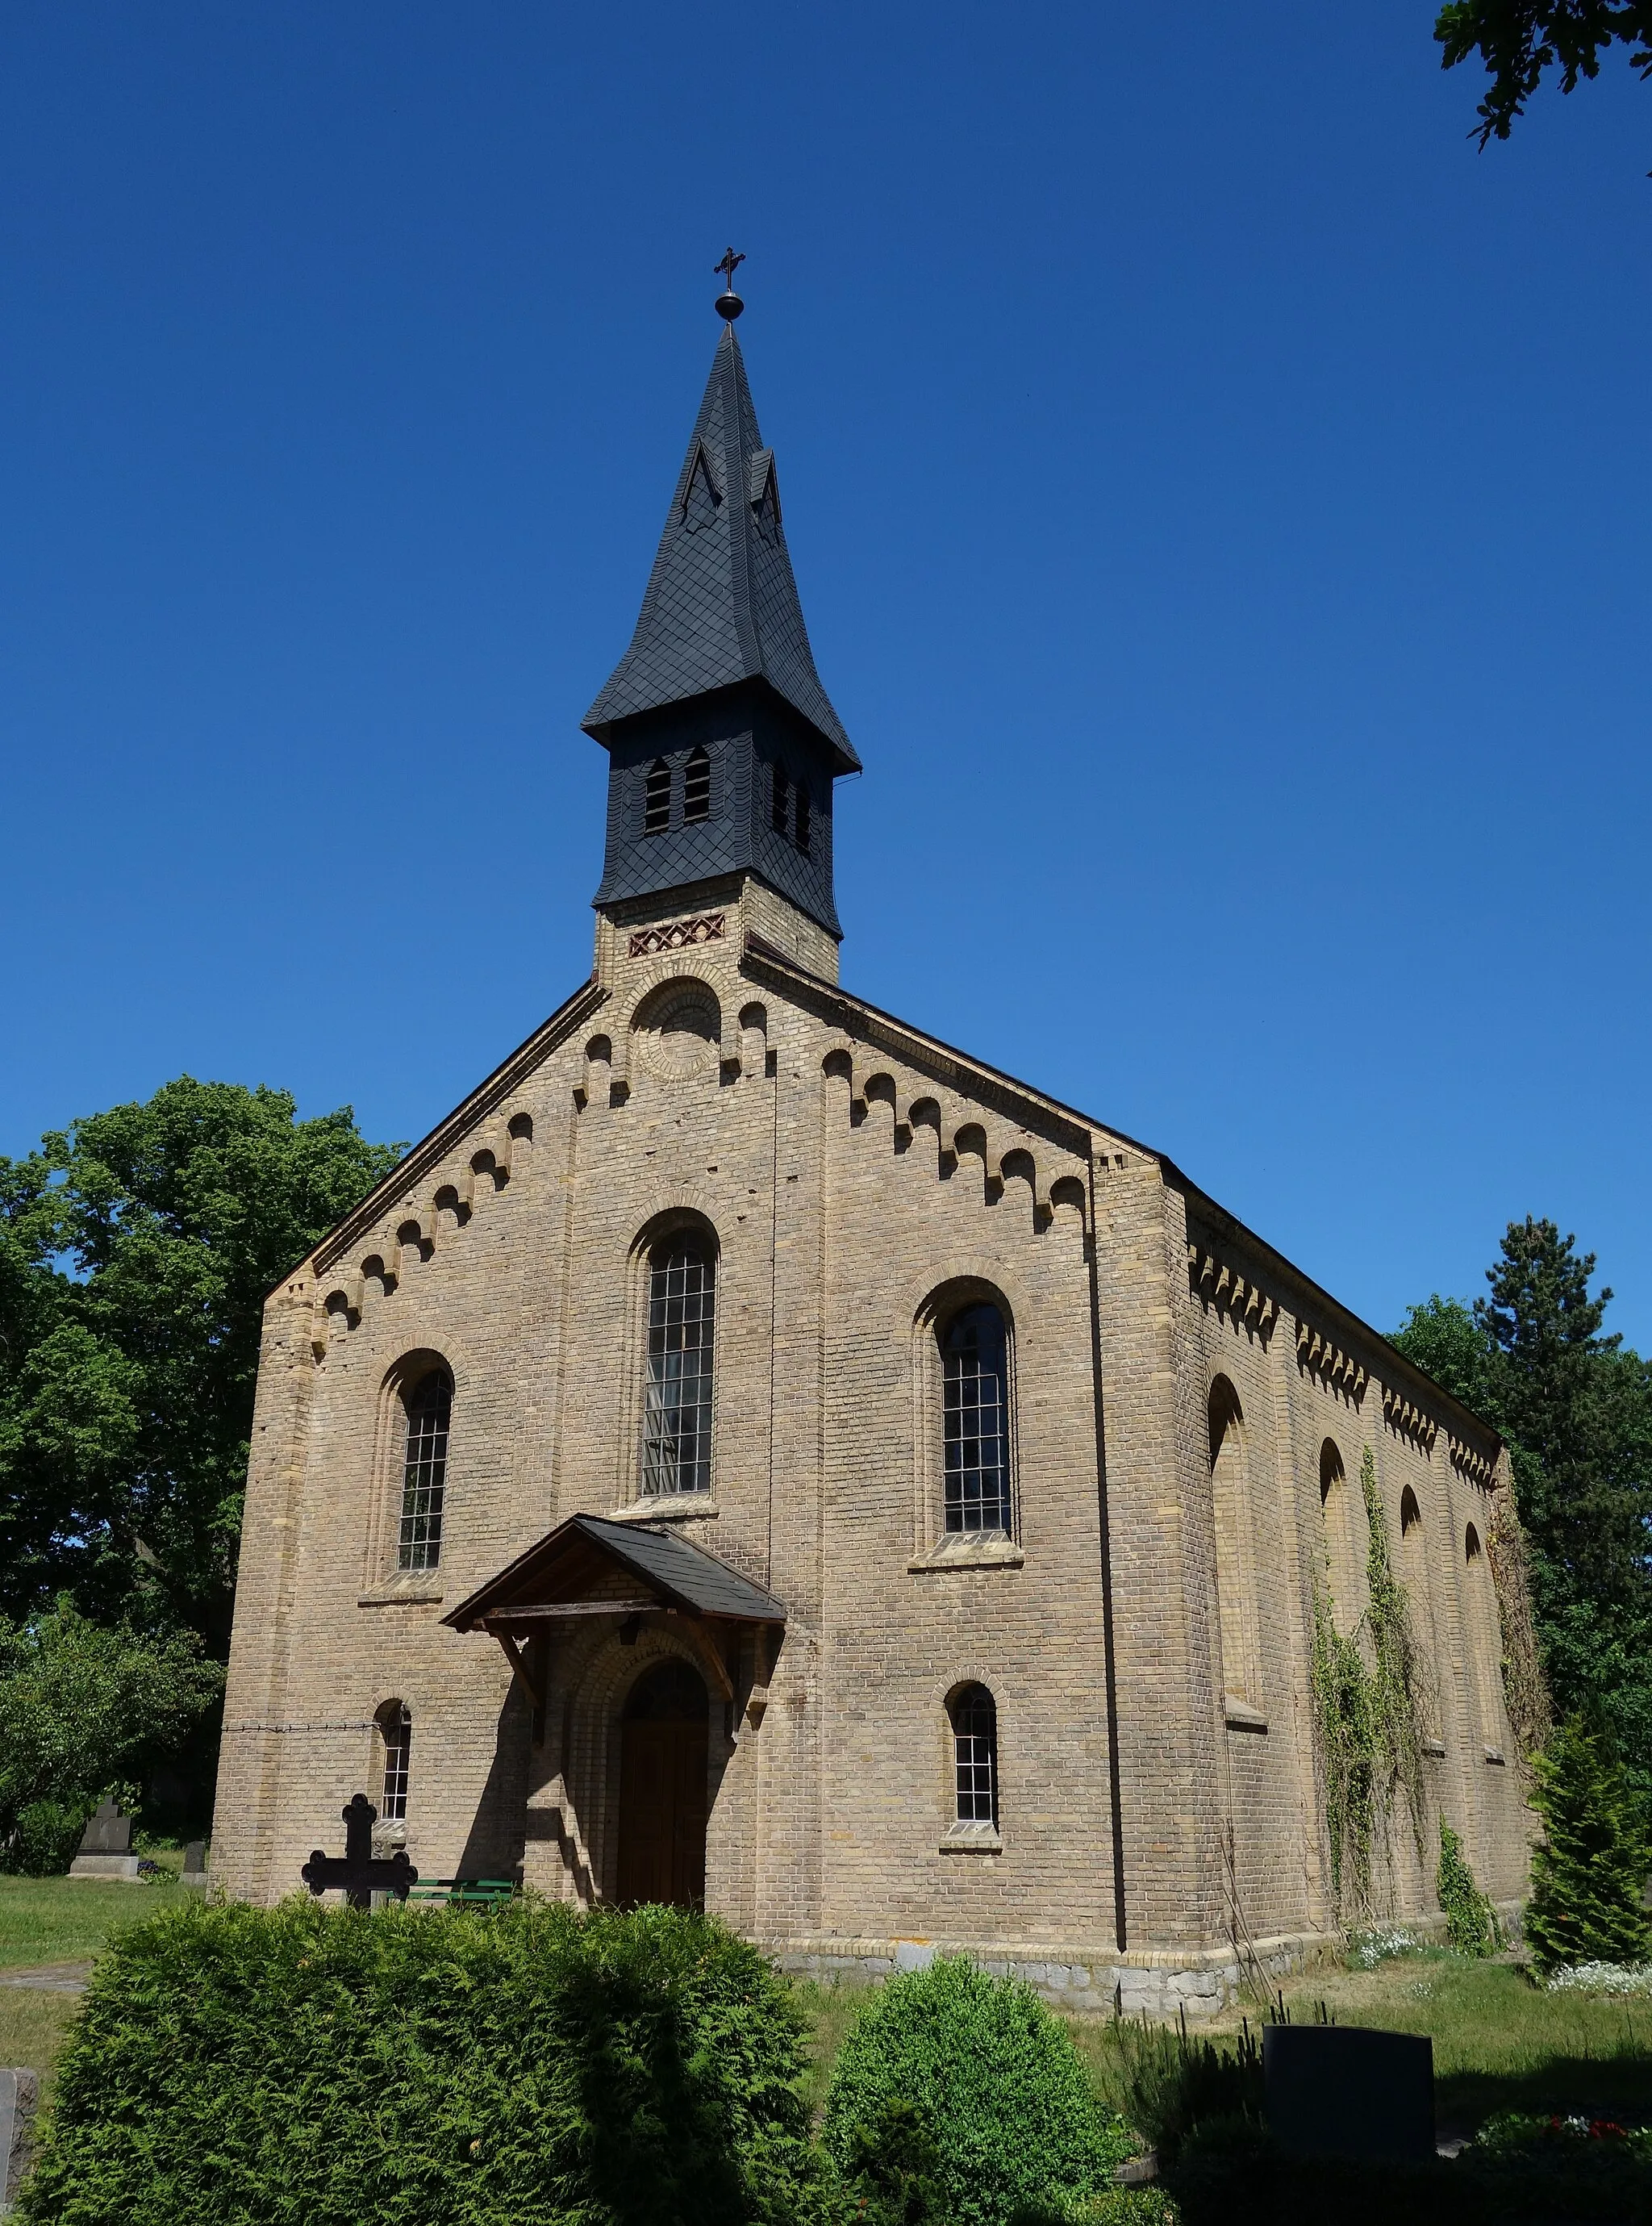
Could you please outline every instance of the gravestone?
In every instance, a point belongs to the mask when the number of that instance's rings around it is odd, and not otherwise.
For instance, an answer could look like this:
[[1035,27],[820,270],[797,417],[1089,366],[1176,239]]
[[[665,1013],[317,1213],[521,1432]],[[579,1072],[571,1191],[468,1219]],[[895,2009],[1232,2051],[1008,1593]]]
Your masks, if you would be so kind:
[[1283,2151],[1291,2155],[1375,2162],[1427,2161],[1435,2153],[1432,2042],[1426,2038],[1346,2026],[1269,2025],[1262,2030],[1265,2108],[1269,2132]]
[[71,1878],[138,1882],[140,1858],[130,1852],[131,1817],[122,1815],[113,1799],[105,1799],[87,1823],[79,1850],[67,1873]]
[[29,2162],[30,2134],[39,2100],[39,2074],[29,2069],[0,2069],[0,2217],[9,2213]]
[[341,1888],[353,1908],[369,1909],[374,1892],[392,1893],[404,1902],[419,1873],[402,1848],[390,1859],[376,1858],[372,1854],[372,1831],[378,1815],[364,1794],[358,1792],[341,1813],[346,1828],[346,1852],[344,1857],[331,1857],[316,1848],[301,1871],[301,1878],[317,1898],[328,1889]]
[[201,1840],[194,1840],[185,1845],[180,1882],[187,1886],[205,1888],[208,1883],[206,1863],[206,1843]]

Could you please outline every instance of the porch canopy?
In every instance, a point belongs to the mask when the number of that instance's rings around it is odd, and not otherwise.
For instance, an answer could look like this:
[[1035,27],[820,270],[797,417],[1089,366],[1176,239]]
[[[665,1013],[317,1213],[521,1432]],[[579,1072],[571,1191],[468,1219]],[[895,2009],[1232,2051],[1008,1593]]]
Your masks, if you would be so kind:
[[690,1628],[694,1654],[707,1665],[725,1701],[734,1701],[734,1682],[726,1652],[728,1640],[763,1637],[771,1644],[755,1651],[751,1700],[761,1708],[772,1647],[786,1625],[786,1610],[780,1601],[711,1554],[674,1534],[581,1513],[558,1525],[442,1619],[442,1624],[463,1633],[480,1630],[497,1638],[537,1709],[543,1706],[543,1670],[524,1653],[524,1642],[581,1629],[590,1618],[607,1618],[633,1627],[643,1615],[682,1619]]

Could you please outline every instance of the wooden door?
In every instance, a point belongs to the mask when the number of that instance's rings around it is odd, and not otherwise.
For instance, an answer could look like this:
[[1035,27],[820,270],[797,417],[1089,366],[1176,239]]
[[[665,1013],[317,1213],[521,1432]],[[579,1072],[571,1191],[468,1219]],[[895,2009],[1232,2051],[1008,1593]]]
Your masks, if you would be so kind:
[[707,1814],[708,1703],[704,1683],[687,1663],[673,1661],[658,1664],[638,1681],[626,1704],[622,1732],[618,1876],[618,1899],[623,1907],[658,1903],[696,1909],[703,1906]]

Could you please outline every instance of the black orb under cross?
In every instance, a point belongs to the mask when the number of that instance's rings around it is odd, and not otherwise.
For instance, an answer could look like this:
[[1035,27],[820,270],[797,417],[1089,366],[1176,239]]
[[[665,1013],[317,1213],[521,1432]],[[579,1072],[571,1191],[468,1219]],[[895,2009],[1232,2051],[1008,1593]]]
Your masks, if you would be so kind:
[[744,303],[741,298],[734,289],[734,277],[738,266],[747,259],[743,252],[738,253],[730,245],[715,270],[726,279],[725,291],[717,298],[715,305],[720,315],[731,324],[742,313]]
[[316,1898],[332,1887],[342,1889],[351,1907],[368,1909],[373,1891],[389,1892],[404,1901],[419,1875],[403,1848],[388,1859],[372,1856],[372,1833],[378,1814],[364,1794],[358,1792],[341,1813],[346,1829],[346,1852],[343,1857],[330,1857],[317,1848],[302,1869],[300,1877]]

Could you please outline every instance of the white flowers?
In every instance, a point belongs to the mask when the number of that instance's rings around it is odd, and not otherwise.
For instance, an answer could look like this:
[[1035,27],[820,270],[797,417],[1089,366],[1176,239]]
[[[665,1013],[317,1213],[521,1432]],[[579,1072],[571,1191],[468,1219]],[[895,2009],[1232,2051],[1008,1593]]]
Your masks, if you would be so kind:
[[1369,1971],[1386,1960],[1417,1952],[1422,1944],[1412,1933],[1395,1928],[1381,1928],[1351,1937],[1350,1943],[1350,1959],[1357,1968]]
[[1572,1991],[1611,1996],[1652,1998],[1652,1964],[1632,1966],[1596,1962],[1559,1968],[1546,1981],[1549,1990]]

